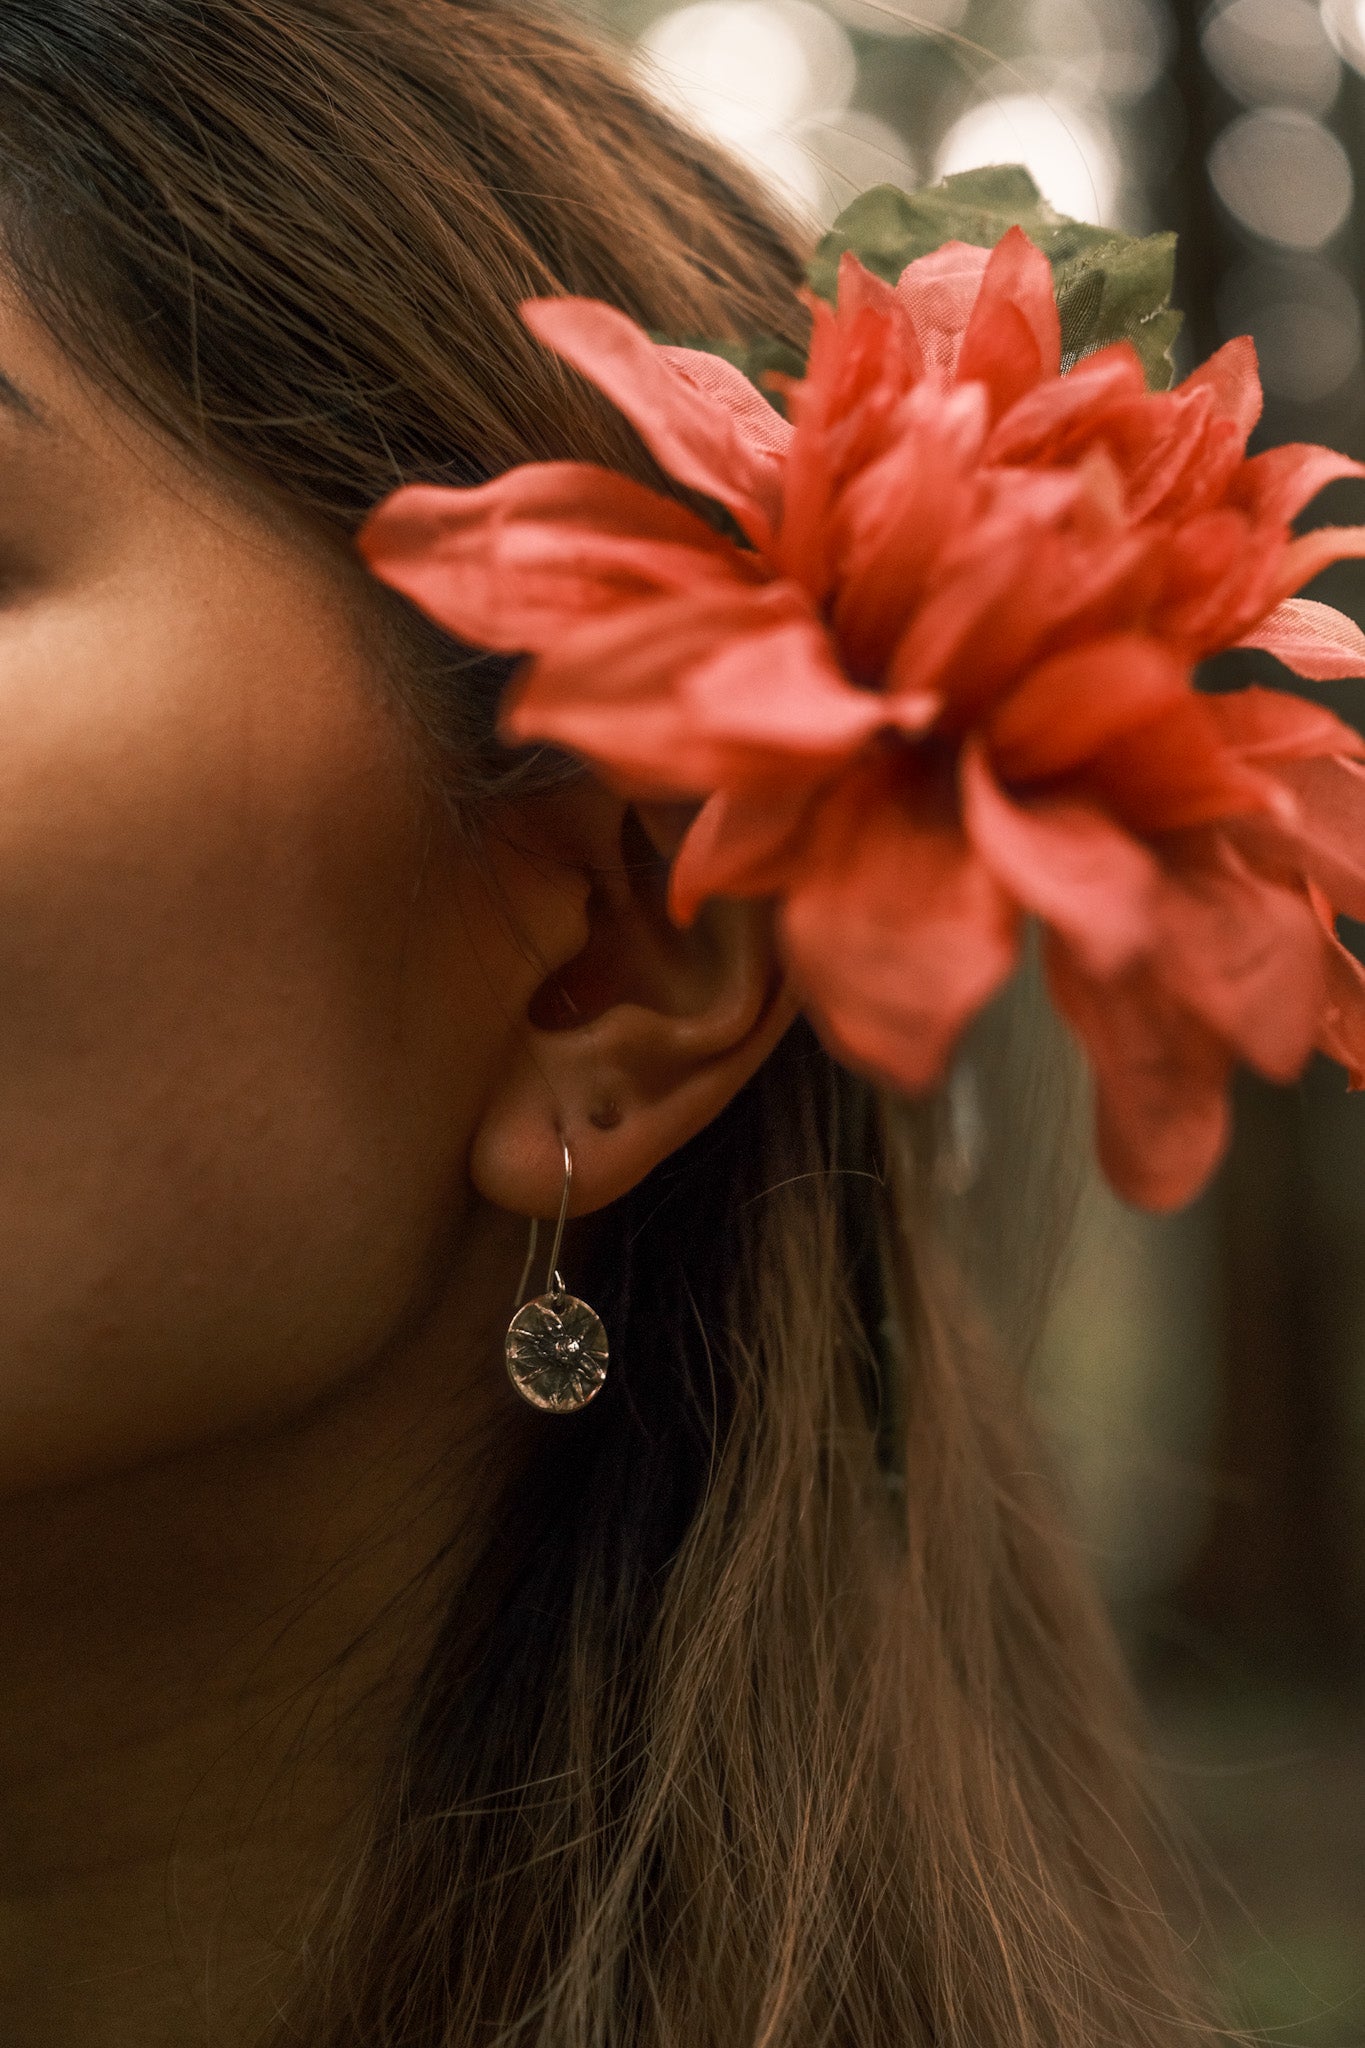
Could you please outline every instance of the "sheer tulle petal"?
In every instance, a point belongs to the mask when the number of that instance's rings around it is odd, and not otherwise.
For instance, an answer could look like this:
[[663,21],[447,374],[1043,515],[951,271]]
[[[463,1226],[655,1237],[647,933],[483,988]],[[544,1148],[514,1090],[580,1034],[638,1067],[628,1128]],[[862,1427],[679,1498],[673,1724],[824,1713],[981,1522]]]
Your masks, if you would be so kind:
[[1326,604],[1304,599],[1292,599],[1282,602],[1260,625],[1237,641],[1239,646],[1269,652],[1299,675],[1316,681],[1365,676],[1365,634],[1353,620]]
[[714,400],[730,413],[750,447],[762,457],[782,458],[789,449],[794,428],[736,366],[709,351],[662,345],[660,355],[683,380],[709,400]]
[[849,250],[840,259],[837,292],[838,313],[841,322],[850,323],[867,311],[875,315],[875,327],[889,336],[896,359],[894,365],[897,384],[908,386],[917,383],[925,375],[926,359],[905,300],[897,291],[865,268]]
[[966,333],[990,259],[990,251],[966,243],[952,242],[907,266],[894,290],[908,315],[925,365],[946,377],[955,374]]

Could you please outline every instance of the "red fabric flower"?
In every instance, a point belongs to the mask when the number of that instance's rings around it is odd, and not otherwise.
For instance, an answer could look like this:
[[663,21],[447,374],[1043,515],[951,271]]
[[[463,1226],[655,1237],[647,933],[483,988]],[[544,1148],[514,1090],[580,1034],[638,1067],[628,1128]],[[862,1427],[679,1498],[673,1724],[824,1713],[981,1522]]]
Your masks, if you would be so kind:
[[1173,393],[1151,394],[1129,346],[1106,349],[1062,376],[1058,313],[1047,259],[1016,229],[991,253],[954,243],[909,267],[893,290],[845,257],[836,311],[817,301],[807,376],[785,385],[790,424],[721,359],[655,344],[618,311],[586,300],[535,301],[523,310],[532,331],[619,405],[672,478],[726,508],[744,543],[629,479],[582,463],[527,465],[475,489],[406,488],[373,515],[360,542],[372,568],[466,642],[534,657],[509,696],[505,732],[573,750],[625,791],[705,799],[675,863],[671,903],[683,920],[709,895],[775,897],[789,969],[827,1043],[853,1066],[915,1092],[939,1080],[964,1027],[1014,969],[1026,918],[1043,925],[1050,986],[1094,1068],[1101,1160],[1120,1193],[1154,1209],[1178,1205],[1200,1186],[1225,1146],[1228,1074],[1235,1059],[1284,1081],[1320,1046],[1365,1086],[1365,974],[1333,935],[1335,912],[1365,917],[1365,746],[1346,725],[1304,700],[1261,688],[1215,697],[1192,689],[1194,665],[1233,644],[1265,649],[1311,679],[1365,674],[1365,636],[1342,615],[1292,594],[1331,560],[1365,554],[1365,528],[1292,533],[1290,521],[1324,484],[1365,470],[1326,449],[1293,446],[1246,459],[1261,399],[1252,343],[1233,341]]

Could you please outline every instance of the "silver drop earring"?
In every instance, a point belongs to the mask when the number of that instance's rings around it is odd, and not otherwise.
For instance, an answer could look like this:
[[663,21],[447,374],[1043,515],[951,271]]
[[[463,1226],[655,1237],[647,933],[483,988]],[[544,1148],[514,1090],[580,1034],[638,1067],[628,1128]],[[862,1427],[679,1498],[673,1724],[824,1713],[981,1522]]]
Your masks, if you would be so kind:
[[517,1291],[517,1305],[505,1338],[505,1359],[510,1380],[522,1398],[538,1409],[558,1414],[574,1413],[586,1406],[601,1390],[607,1375],[609,1348],[605,1330],[594,1309],[568,1292],[557,1268],[572,1182],[572,1158],[567,1141],[562,1139],[564,1158],[564,1185],[543,1294],[523,1302],[535,1255],[539,1223],[533,1218],[527,1256]]

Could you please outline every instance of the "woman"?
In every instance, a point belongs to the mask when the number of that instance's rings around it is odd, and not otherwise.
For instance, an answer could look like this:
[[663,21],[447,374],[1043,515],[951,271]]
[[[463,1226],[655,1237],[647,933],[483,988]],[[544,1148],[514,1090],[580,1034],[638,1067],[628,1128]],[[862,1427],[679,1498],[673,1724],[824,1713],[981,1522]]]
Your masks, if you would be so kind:
[[[792,1021],[763,904],[715,903],[681,931],[663,907],[677,814],[499,748],[493,730],[506,664],[462,655],[365,573],[352,536],[396,483],[471,483],[533,458],[582,458],[657,477],[622,419],[527,333],[517,303],[569,291],[609,301],[654,331],[799,339],[799,252],[742,179],[637,98],[610,60],[562,20],[487,0],[9,0],[0,16],[0,134],[7,275],[0,334],[6,743],[0,755],[5,1033],[3,1704],[0,1708],[0,2038],[32,2048],[274,2044],[696,2048],[1189,2042],[1206,2036],[1160,1896],[1161,1872],[1115,1653],[1038,1472],[1019,1396],[958,1276],[985,1217],[999,1304],[1012,1207],[1029,1286],[1044,1267],[1021,1182],[995,1210],[991,1170],[967,1204],[952,1117],[879,1104]],[[501,1362],[531,1217],[554,1218],[564,1174],[549,1103],[570,1107],[574,1214],[560,1264],[611,1334],[609,1385],[579,1417],[544,1417],[515,1399]],[[996,1042],[982,1069],[1003,1099],[1031,1073]]]

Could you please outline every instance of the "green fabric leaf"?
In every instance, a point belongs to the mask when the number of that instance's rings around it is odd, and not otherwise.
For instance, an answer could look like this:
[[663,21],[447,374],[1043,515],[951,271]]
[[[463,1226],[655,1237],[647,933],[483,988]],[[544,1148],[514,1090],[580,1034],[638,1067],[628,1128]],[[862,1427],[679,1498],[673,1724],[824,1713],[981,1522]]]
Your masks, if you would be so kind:
[[886,184],[862,194],[844,211],[818,246],[808,271],[812,289],[832,303],[836,295],[839,260],[850,249],[869,270],[893,284],[907,265],[955,240],[990,249],[1014,226],[1021,226],[1052,263],[1062,321],[1065,360],[1068,367],[1082,356],[1124,338],[1134,342],[1154,388],[1169,388],[1174,372],[1169,353],[1181,323],[1169,303],[1174,281],[1175,236],[1135,238],[1062,217],[1044,200],[1028,170],[1014,164],[964,172],[912,195]]
[[1137,348],[1152,388],[1168,389],[1174,374],[1171,351],[1183,320],[1169,305],[1174,280],[1176,237],[1169,233],[1141,239],[1112,235],[1098,246],[1054,268],[1063,333],[1064,366],[1097,349],[1127,338]]
[[[849,250],[874,274],[893,284],[908,264],[955,240],[990,249],[1014,226],[1022,227],[1052,263],[1062,327],[1064,368],[1112,343],[1127,339],[1137,350],[1152,389],[1168,389],[1175,377],[1171,352],[1183,319],[1171,306],[1177,238],[1168,233],[1138,239],[1061,216],[1045,201],[1030,173],[1020,165],[1003,165],[968,171],[912,194],[890,185],[876,186],[855,199],[820,242],[807,270],[812,291],[832,303],[836,297],[839,260]],[[742,345],[693,337],[680,344],[719,354],[742,370],[775,405],[779,402],[760,380],[768,369],[799,376],[805,368],[795,350],[770,336]]]
[[906,265],[954,240],[992,248],[1012,226],[1021,226],[1051,257],[1058,229],[1070,231],[1061,238],[1060,252],[1067,261],[1107,238],[1102,231],[1060,219],[1044,201],[1031,175],[1022,166],[998,166],[962,173],[912,194],[889,185],[874,187],[854,200],[819,244],[808,272],[813,290],[831,302],[835,298],[839,260],[848,249],[885,282],[894,283]]

